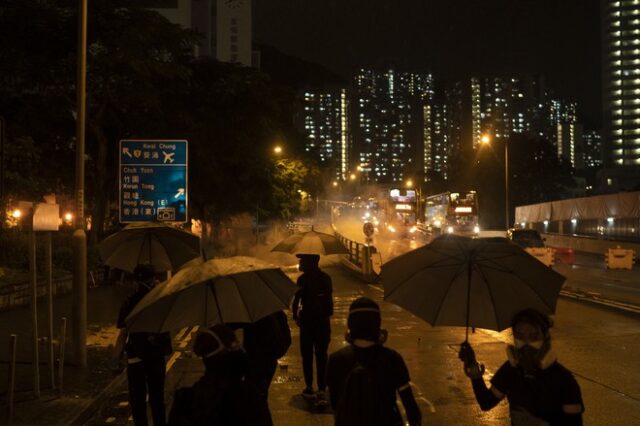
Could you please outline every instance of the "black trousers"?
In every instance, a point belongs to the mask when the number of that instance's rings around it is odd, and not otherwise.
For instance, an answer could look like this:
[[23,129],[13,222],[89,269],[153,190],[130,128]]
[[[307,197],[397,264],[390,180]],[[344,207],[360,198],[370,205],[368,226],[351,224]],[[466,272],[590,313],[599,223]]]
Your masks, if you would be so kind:
[[164,393],[165,371],[165,357],[154,357],[143,361],[127,365],[127,373],[129,393],[129,400],[131,408],[133,420],[136,426],[148,426],[146,400],[147,393],[148,393],[152,416],[154,426],[165,426],[166,422],[165,416]]
[[247,381],[254,384],[259,391],[261,400],[267,421],[265,426],[269,426],[273,424],[270,411],[268,404],[268,391],[277,367],[277,359],[271,358],[266,358],[259,356],[249,354],[248,359],[248,368],[246,376]]
[[325,370],[328,356],[327,352],[331,336],[330,321],[329,317],[321,319],[315,320],[308,319],[301,322],[300,331],[300,344],[303,367],[304,378],[306,386],[311,388],[313,385],[313,357],[315,353],[318,389],[322,391],[326,390]]

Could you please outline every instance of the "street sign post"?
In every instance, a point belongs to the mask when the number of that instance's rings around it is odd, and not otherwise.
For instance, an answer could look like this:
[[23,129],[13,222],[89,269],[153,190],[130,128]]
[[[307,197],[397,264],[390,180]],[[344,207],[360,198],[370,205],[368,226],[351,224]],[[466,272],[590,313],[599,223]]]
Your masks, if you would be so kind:
[[119,190],[119,219],[121,223],[144,222],[142,221],[187,222],[187,185],[188,153],[186,140],[120,140]]

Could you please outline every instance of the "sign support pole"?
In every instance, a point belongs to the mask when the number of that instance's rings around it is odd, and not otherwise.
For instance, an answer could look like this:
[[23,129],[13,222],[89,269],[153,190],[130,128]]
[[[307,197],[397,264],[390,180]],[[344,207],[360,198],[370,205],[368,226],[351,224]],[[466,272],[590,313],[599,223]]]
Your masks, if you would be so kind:
[[55,375],[54,352],[54,348],[53,341],[54,337],[53,332],[53,281],[52,277],[53,273],[52,269],[52,232],[48,230],[45,234],[46,260],[46,267],[48,290],[48,351],[50,371],[50,376],[52,389],[55,389]]
[[39,356],[38,333],[37,298],[37,287],[36,264],[36,241],[35,232],[32,227],[28,233],[29,259],[29,270],[31,293],[31,311],[33,355],[33,376],[34,394],[36,398],[40,398]]
[[[75,182],[76,212],[75,230],[73,234],[73,289],[72,312],[72,345],[75,363],[82,368],[87,366],[86,336],[87,320],[87,248],[85,228],[84,207],[85,153],[86,76],[87,13],[87,6],[88,0],[79,0],[80,5],[78,17],[78,52],[77,75],[76,160],[75,166],[76,178]],[[93,226],[101,226],[101,224],[94,223]]]

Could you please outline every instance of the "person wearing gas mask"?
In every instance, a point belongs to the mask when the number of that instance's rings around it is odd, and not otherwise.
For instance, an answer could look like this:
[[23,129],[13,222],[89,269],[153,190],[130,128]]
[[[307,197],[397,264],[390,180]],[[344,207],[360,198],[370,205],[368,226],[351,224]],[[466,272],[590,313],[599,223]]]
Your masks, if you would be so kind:
[[381,329],[381,315],[379,306],[374,300],[361,296],[350,305],[345,338],[349,345],[331,354],[328,361],[326,373],[331,405],[334,411],[335,426],[399,426],[404,424],[395,397],[399,395],[405,409],[409,425],[416,426],[421,424],[421,413],[411,389],[409,372],[401,355],[394,350],[384,346],[388,331]]
[[475,354],[468,342],[463,342],[458,356],[464,363],[465,374],[470,377],[475,397],[483,411],[491,410],[506,396],[509,403],[512,426],[525,425],[561,425],[565,426],[582,425],[582,415],[584,408],[580,388],[572,373],[558,362],[555,354],[552,349],[549,331],[553,322],[546,316],[533,309],[526,309],[516,314],[512,321],[514,344],[507,347],[508,360],[500,367],[491,380],[491,387],[488,389],[483,378],[484,366],[476,361]]
[[119,313],[117,325],[120,330],[112,356],[112,364],[118,363],[126,354],[126,365],[129,393],[129,401],[135,426],[148,426],[146,401],[148,396],[154,426],[165,426],[165,415],[164,393],[165,373],[165,357],[172,353],[171,338],[169,333],[128,332],[125,320],[142,298],[155,286],[155,271],[153,266],[149,264],[141,264],[136,266],[133,273],[135,282],[136,290],[122,305]]
[[219,324],[210,328],[199,331],[194,340],[193,352],[202,359],[205,369],[203,376],[192,386],[176,390],[169,418],[169,426],[263,426],[269,424],[270,419],[266,402],[262,398],[257,387],[244,379],[247,369],[247,356],[232,330],[225,325]]

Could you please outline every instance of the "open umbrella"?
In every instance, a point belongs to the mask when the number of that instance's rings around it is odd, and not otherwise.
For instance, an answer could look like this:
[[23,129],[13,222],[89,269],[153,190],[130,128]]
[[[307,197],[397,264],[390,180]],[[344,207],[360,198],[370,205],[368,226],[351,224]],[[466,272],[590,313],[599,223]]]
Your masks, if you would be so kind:
[[342,245],[336,237],[332,235],[311,230],[307,232],[294,234],[286,238],[275,246],[271,251],[274,252],[283,252],[293,254],[315,254],[320,255],[343,254],[347,254],[348,250]]
[[240,256],[228,258],[212,259],[195,266],[182,269],[169,280],[156,286],[142,299],[126,319],[130,331],[155,332],[168,331],[195,325],[209,326],[219,323],[252,323],[268,315],[287,308],[297,288],[288,276],[278,267],[254,258]]
[[200,244],[199,237],[193,234],[163,223],[145,222],[130,224],[120,231],[104,239],[98,246],[100,255],[106,265],[132,272],[136,265],[145,263],[151,264],[159,271],[176,270],[184,264],[200,255]]
[[522,309],[533,308],[544,314],[552,314],[555,310],[558,295],[565,278],[543,264],[516,245],[502,238],[481,238],[475,239],[450,235],[438,237],[429,244],[391,260],[382,267],[381,280],[384,284],[385,300],[395,304],[423,319],[432,325],[465,326],[467,330],[470,326],[500,331],[509,327],[512,317]]

